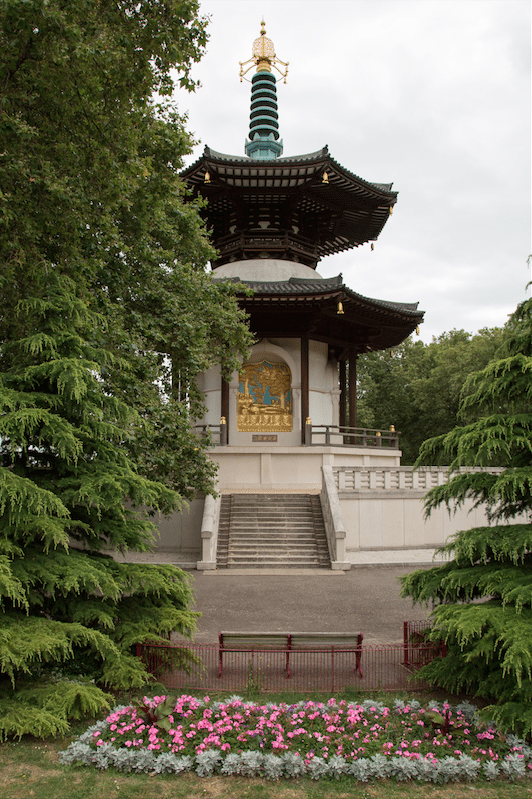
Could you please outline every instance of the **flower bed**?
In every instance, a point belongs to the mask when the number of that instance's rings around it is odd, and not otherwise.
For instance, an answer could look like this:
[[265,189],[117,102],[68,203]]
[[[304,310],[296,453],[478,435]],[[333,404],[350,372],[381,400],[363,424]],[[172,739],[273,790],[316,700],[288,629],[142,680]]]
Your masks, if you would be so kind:
[[415,700],[408,704],[396,699],[390,707],[368,699],[360,704],[332,699],[325,702],[304,701],[293,705],[247,702],[237,696],[223,702],[185,696],[146,698],[136,706],[118,707],[105,720],[91,727],[59,756],[63,764],[78,762],[98,767],[157,773],[192,771],[203,777],[216,773],[266,777],[272,779],[301,776],[338,778],[343,775],[362,781],[381,778],[412,779],[441,783],[455,780],[494,779],[500,776],[513,779],[529,775],[532,769],[532,749],[514,736],[498,734],[493,727],[477,725],[475,707],[467,702],[457,706],[432,704],[424,708]]

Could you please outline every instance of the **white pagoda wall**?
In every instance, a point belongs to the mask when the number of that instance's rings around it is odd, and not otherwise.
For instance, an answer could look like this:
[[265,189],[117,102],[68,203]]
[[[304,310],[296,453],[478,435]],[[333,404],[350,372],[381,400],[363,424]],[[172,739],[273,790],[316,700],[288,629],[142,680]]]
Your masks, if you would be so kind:
[[[322,342],[309,341],[309,412],[313,425],[327,425],[338,424],[339,393],[336,361],[328,359],[328,346]],[[256,363],[264,360],[274,363],[286,363],[292,372],[292,402],[293,424],[291,433],[278,432],[276,445],[280,447],[300,445],[302,424],[305,420],[301,420],[301,356],[299,339],[280,339],[262,340],[253,347],[247,362]],[[203,420],[198,420],[199,424],[219,425],[221,415],[221,376],[219,367],[210,369],[200,377],[199,384],[206,398],[207,413]],[[238,389],[238,374],[235,370],[229,384],[229,444],[235,446],[253,446],[252,433],[238,431],[236,422]]]

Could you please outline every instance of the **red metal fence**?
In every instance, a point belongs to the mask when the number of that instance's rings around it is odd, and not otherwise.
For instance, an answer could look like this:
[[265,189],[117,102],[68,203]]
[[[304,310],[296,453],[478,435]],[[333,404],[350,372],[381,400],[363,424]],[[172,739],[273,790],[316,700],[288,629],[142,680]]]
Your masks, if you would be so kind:
[[[305,691],[334,693],[349,688],[368,690],[418,690],[428,688],[428,684],[415,676],[420,667],[445,654],[444,643],[425,643],[410,634],[422,631],[413,624],[413,628],[408,628],[408,637],[403,643],[377,646],[362,646],[361,664],[363,676],[359,676],[355,669],[357,649],[337,647],[299,650],[290,652],[290,677],[286,667],[287,649],[223,648],[223,670],[219,677],[220,651],[218,644],[172,644],[166,645],[144,644],[138,646],[137,653],[157,680],[168,688],[181,691],[194,690],[241,692],[247,690],[257,690],[266,692]],[[186,650],[195,657],[196,661],[189,672],[182,666]]]

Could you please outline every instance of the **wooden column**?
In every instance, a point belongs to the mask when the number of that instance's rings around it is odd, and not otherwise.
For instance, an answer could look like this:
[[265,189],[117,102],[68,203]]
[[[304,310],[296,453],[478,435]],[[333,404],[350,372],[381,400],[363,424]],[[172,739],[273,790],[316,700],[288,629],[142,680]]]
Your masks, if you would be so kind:
[[301,426],[302,444],[305,444],[305,435],[306,421],[309,414],[309,345],[308,334],[301,337]]
[[356,392],[357,372],[357,354],[356,350],[349,350],[349,384],[348,388],[349,402],[349,426],[353,428],[357,426],[357,396]]
[[340,427],[346,426],[347,422],[347,377],[346,360],[339,360],[339,385],[340,389],[339,414],[339,423]]
[[223,376],[221,379],[221,417],[225,417],[226,423],[226,432],[227,440],[223,443],[228,444],[229,430],[230,418],[229,409],[229,383]]

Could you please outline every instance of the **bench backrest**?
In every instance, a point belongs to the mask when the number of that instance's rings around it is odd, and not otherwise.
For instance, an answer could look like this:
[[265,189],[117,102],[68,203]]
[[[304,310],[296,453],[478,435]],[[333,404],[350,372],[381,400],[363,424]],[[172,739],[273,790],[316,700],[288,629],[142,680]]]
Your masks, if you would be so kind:
[[221,648],[235,648],[244,649],[248,648],[293,649],[303,648],[310,649],[318,649],[335,647],[349,649],[358,647],[362,645],[363,633],[315,633],[297,632],[293,633],[283,632],[260,632],[220,631],[219,636],[219,643]]
[[362,645],[363,633],[354,634],[350,633],[291,633],[290,638],[291,649],[302,648],[328,648],[332,647],[349,649],[358,647]]

